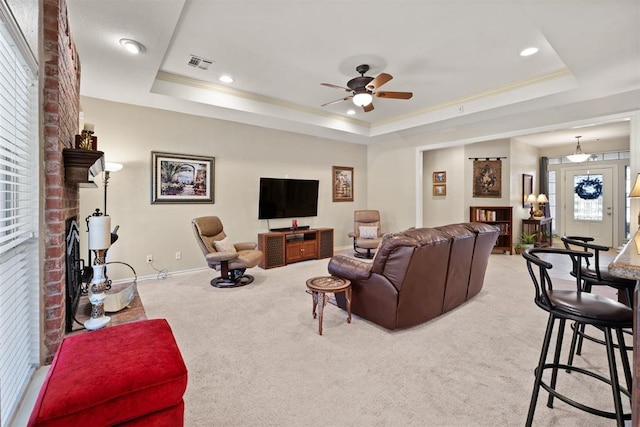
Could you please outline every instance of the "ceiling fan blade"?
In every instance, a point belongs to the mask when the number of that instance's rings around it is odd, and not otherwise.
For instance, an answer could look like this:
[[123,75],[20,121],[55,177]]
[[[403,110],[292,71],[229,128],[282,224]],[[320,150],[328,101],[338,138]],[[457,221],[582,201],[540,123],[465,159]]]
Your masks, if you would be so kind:
[[346,97],[329,102],[321,105],[321,107],[323,107],[337,103],[347,100],[351,98],[352,98],[352,96],[348,96]]
[[366,85],[366,88],[370,90],[374,90],[378,88],[393,78],[390,74],[384,73],[380,73],[380,74],[376,76],[373,80]]
[[352,89],[327,83],[321,83],[321,85],[329,87],[338,89],[348,91],[346,92],[351,92],[352,90]]
[[409,99],[413,96],[413,92],[390,92],[386,91],[388,92],[376,92],[375,91],[374,96],[382,98],[407,99]]
[[372,102],[367,105],[363,106],[363,108],[364,112],[368,112],[373,110],[374,108],[374,106]]

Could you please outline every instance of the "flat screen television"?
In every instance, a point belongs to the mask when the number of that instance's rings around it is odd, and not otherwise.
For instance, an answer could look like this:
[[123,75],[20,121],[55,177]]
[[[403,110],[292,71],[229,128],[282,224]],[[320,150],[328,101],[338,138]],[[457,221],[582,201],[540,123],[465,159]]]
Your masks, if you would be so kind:
[[293,179],[275,178],[260,178],[259,202],[259,208],[258,219],[290,218],[317,216],[318,196],[319,180],[313,180]]

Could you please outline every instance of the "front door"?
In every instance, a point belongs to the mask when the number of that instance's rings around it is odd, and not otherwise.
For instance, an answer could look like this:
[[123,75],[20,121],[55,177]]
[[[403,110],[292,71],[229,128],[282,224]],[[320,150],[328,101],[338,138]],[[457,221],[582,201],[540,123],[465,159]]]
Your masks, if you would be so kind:
[[564,170],[564,212],[565,234],[569,236],[587,236],[596,238],[594,243],[609,247],[613,246],[613,220],[614,216],[613,207],[615,186],[613,168],[609,167]]

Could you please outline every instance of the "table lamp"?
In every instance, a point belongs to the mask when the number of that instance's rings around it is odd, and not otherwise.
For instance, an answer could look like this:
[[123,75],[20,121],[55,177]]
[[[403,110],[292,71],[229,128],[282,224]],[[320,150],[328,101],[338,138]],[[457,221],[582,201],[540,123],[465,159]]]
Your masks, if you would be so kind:
[[[638,173],[635,183],[629,195],[630,198],[640,198],[640,173]],[[640,212],[639,210],[638,219],[638,224],[640,227]]]
[[90,319],[83,324],[87,330],[96,330],[106,326],[110,321],[110,317],[104,316],[104,302],[106,295],[107,282],[105,273],[107,249],[111,246],[111,224],[110,217],[105,215],[92,215],[87,219],[89,230],[88,246],[95,254],[94,262],[92,266],[93,270],[93,276],[89,288],[89,300],[92,305]]
[[533,219],[534,215],[534,204],[537,200],[537,199],[536,195],[532,193],[527,196],[526,202],[530,204],[530,215],[529,219]]
[[546,213],[544,207],[547,202],[548,204],[548,199],[546,195],[543,193],[542,193],[537,197],[538,209],[543,212],[544,215],[542,216],[546,216]]

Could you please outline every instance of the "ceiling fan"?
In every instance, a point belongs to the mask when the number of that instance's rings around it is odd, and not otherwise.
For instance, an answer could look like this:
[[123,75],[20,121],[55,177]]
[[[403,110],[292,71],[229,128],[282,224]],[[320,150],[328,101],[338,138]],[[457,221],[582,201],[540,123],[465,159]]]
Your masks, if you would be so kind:
[[361,106],[365,112],[373,111],[374,107],[372,101],[374,97],[382,98],[405,99],[409,99],[413,96],[412,92],[400,92],[380,91],[376,90],[393,78],[390,74],[384,73],[378,74],[375,78],[363,75],[370,69],[369,65],[363,64],[356,67],[356,71],[362,75],[352,79],[347,82],[348,88],[327,83],[321,83],[321,85],[351,92],[351,95],[323,104],[322,107],[330,105],[350,99],[351,99],[356,106]]

